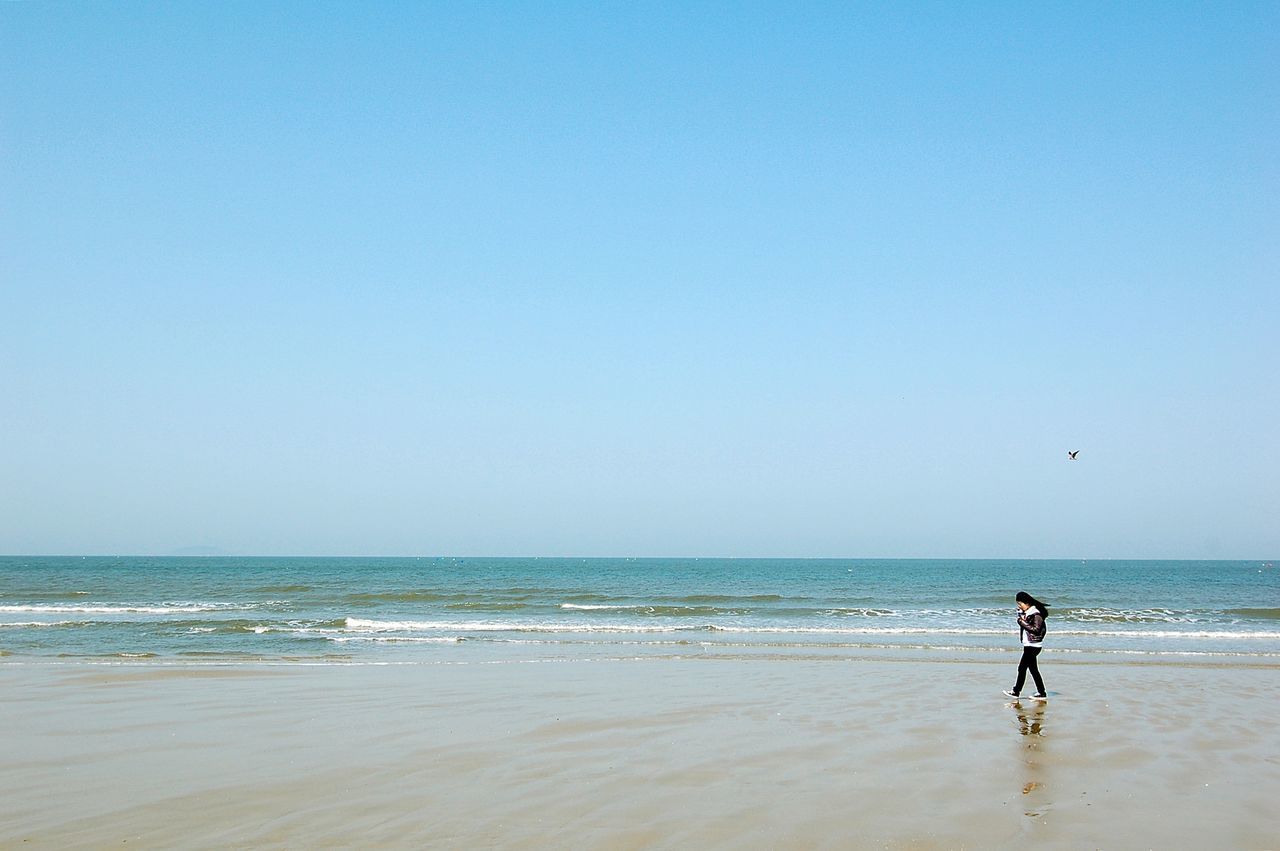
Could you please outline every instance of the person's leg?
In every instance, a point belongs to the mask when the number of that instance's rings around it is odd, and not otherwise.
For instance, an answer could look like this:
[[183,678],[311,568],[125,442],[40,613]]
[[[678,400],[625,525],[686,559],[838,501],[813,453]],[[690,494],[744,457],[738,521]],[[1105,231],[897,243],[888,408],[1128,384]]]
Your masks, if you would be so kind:
[[1019,663],[1016,683],[1013,689],[1014,695],[1019,695],[1024,683],[1029,664],[1034,664],[1034,655],[1031,654],[1032,648],[1024,646],[1022,655]]
[[[1028,659],[1027,664],[1036,686],[1037,694],[1046,694],[1044,684],[1038,668],[1037,658],[1040,652],[1041,648],[1029,648],[1025,648],[1024,658]],[[1020,678],[1019,689],[1021,685],[1021,676]]]

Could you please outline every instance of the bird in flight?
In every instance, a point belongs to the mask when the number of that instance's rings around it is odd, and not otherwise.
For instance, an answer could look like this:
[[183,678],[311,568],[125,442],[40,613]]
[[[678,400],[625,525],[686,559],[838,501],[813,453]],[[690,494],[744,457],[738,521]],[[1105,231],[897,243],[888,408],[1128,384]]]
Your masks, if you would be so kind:
[[1077,456],[1080,450],[1075,451],[1068,451],[1069,460],[1077,460]]

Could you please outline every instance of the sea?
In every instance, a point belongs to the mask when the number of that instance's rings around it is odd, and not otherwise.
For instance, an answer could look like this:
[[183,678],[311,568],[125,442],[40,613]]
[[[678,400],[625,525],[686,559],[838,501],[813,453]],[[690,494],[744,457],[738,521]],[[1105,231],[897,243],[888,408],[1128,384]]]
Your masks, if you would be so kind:
[[699,656],[791,658],[892,658],[969,659],[1019,650],[1014,594],[1023,589],[1050,605],[1046,652],[1080,659],[1221,664],[1280,664],[1280,571],[1268,561],[502,558],[44,557],[0,556],[0,664],[439,664]]

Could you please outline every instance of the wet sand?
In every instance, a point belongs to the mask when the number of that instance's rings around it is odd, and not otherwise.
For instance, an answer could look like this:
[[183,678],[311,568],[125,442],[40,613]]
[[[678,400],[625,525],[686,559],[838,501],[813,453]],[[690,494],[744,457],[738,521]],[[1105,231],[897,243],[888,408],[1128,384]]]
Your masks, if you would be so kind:
[[1049,847],[1132,848],[1280,848],[1280,736],[1274,720],[1280,700],[1280,670],[1276,666],[1075,663],[1047,654],[1041,662],[1052,694],[1048,703],[1011,702],[999,693],[1011,679],[1013,655],[993,659],[944,662],[860,659],[699,658],[404,666],[192,666],[0,665],[4,753],[0,768],[0,847],[129,847],[952,848],[1012,847],[1030,841]]

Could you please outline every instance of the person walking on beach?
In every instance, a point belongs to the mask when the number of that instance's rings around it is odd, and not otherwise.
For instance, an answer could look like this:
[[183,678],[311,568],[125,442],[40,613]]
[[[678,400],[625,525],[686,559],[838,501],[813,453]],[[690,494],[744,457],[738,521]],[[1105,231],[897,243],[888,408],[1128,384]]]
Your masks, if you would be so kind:
[[1024,684],[1027,672],[1030,671],[1037,690],[1031,697],[1038,700],[1046,699],[1045,687],[1037,666],[1037,658],[1042,648],[1046,630],[1047,605],[1037,600],[1025,591],[1019,591],[1015,598],[1019,613],[1017,620],[1020,630],[1020,635],[1023,652],[1019,663],[1016,683],[1012,690],[1005,690],[1004,694],[1015,698],[1019,697]]

